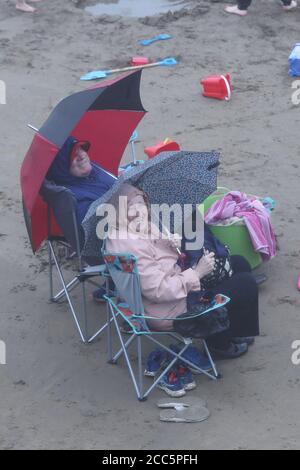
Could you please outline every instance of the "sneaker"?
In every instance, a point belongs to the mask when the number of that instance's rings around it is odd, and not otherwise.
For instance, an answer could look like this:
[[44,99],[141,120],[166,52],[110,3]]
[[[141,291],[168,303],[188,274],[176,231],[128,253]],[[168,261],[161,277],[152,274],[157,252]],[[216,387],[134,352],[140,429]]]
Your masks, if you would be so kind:
[[179,364],[177,368],[177,372],[178,376],[181,381],[182,384],[185,391],[189,391],[195,389],[196,387],[196,383],[194,380],[190,369],[183,364]]
[[[206,372],[208,372],[212,370],[212,366],[210,362],[196,347],[190,346],[189,346],[183,354],[182,357],[186,359],[192,363],[196,365],[195,366],[200,368]],[[179,347],[176,345],[170,345],[170,350],[171,348],[174,352],[179,353],[180,351]],[[190,371],[194,373],[195,374],[201,374],[200,370],[194,369],[191,367],[193,366],[189,366]]]
[[133,332],[133,331],[130,325],[127,321],[124,320],[122,324],[121,324],[119,328],[121,333],[126,334],[132,334]]
[[286,11],[290,11],[296,9],[298,5],[297,6],[297,1],[293,0],[292,1],[290,5],[282,5],[283,10]]
[[256,283],[258,286],[262,284],[268,280],[268,278],[266,274],[262,273],[258,274],[253,274],[254,279]]
[[159,371],[167,362],[167,352],[162,349],[158,348],[150,353],[147,359],[146,366],[144,373],[145,376],[151,377],[155,377],[155,376]]
[[[92,295],[93,295],[93,300],[97,303],[105,303],[106,301],[103,297],[106,293],[106,284],[104,283],[101,287],[95,290]],[[109,281],[109,295],[113,295],[112,296],[116,295],[114,283],[110,280]]]
[[103,297],[106,293],[106,289],[103,287],[101,287],[99,288],[93,292],[93,300],[97,303],[104,303],[106,302],[104,298]]
[[181,397],[185,395],[186,393],[182,383],[176,371],[175,370],[171,370],[166,374],[162,377],[162,379],[158,382],[157,387],[163,390],[169,395],[173,397]]
[[233,5],[235,6],[226,6],[224,10],[226,10],[224,11],[231,14],[235,14],[239,16],[246,16],[248,12],[246,11],[248,10],[240,10],[238,7],[238,5]]

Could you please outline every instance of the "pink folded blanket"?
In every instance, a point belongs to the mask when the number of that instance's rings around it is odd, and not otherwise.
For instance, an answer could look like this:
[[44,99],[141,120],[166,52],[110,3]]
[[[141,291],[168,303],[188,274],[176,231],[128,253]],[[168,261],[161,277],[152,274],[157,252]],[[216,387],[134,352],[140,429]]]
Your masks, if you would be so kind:
[[235,217],[243,219],[248,230],[255,251],[260,252],[264,260],[268,260],[274,257],[276,253],[276,239],[271,225],[269,212],[259,200],[253,197],[249,197],[244,193],[237,191],[233,191],[228,193],[223,197],[212,205],[205,216],[205,222],[209,225],[216,225],[223,220]]

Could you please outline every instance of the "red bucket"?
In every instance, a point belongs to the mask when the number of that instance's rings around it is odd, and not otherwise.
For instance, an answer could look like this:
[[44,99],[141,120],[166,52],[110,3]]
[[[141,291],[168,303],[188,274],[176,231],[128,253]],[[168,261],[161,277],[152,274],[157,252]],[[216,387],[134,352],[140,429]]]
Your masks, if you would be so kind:
[[231,79],[229,74],[225,74],[227,75],[211,76],[201,80],[200,82],[203,87],[203,94],[204,96],[221,100],[225,100],[229,101],[231,97],[232,90]]

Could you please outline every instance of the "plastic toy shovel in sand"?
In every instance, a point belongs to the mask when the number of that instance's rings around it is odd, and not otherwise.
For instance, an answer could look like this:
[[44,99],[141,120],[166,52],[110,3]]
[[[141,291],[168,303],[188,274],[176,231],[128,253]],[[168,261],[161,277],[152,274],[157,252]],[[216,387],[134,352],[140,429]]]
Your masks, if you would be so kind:
[[297,287],[300,292],[300,275],[299,275],[297,283]]
[[160,66],[174,66],[178,64],[177,60],[173,57],[169,57],[160,61],[139,66],[126,67],[117,69],[93,71],[88,73],[80,78],[82,80],[93,80],[105,78],[110,75],[117,73],[129,71],[139,70],[142,69],[155,67]]
[[168,34],[160,34],[152,38],[139,41],[138,41],[140,45],[147,46],[152,44],[153,43],[158,41],[171,39],[172,36]]

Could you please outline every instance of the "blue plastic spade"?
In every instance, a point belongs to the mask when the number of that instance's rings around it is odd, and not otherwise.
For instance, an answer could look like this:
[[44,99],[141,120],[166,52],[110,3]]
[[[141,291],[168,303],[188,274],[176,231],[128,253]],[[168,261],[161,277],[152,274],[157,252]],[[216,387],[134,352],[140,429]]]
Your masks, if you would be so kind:
[[172,37],[171,35],[167,34],[160,34],[150,39],[146,39],[144,40],[138,41],[139,44],[145,46],[151,45],[153,43],[158,41],[163,40],[171,39]]
[[157,62],[144,65],[140,66],[134,66],[117,69],[98,71],[93,71],[86,74],[81,77],[80,80],[93,80],[105,78],[110,75],[116,73],[128,71],[138,70],[141,69],[154,67],[159,66],[174,66],[178,64],[177,60],[173,57],[169,57]]

